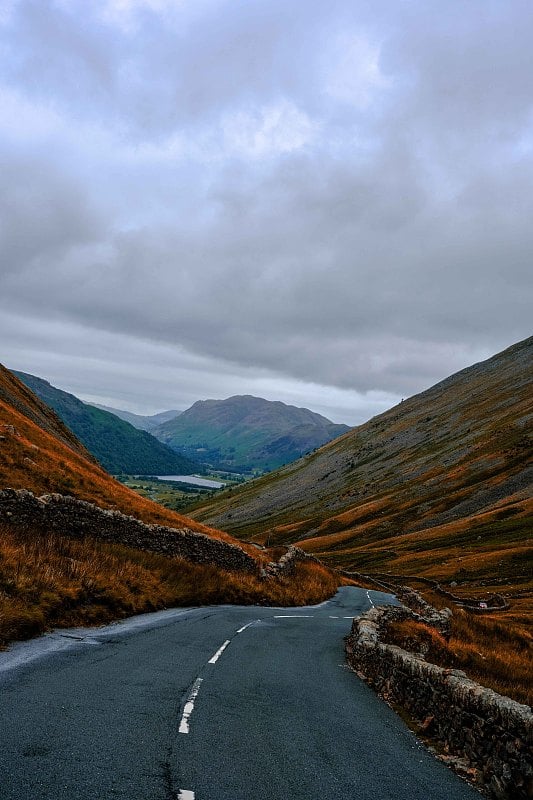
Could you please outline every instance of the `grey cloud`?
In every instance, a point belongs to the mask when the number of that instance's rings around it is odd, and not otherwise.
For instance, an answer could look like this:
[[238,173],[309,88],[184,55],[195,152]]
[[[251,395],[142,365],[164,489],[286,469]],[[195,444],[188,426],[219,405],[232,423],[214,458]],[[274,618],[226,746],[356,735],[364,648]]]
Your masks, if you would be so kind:
[[301,406],[309,406],[339,422],[357,424],[397,403],[400,398],[393,394],[375,392],[362,394],[283,379],[264,369],[249,369],[193,355],[179,348],[151,343],[139,338],[87,329],[77,324],[51,320],[43,316],[30,319],[11,314],[0,315],[0,339],[3,343],[3,360],[7,366],[46,377],[52,383],[88,401],[113,405],[140,413],[152,413],[170,408],[186,408],[199,399],[226,397],[236,393],[248,393]]
[[92,207],[77,181],[37,156],[23,158],[20,154],[4,151],[0,156],[0,171],[2,175],[0,186],[0,247],[2,264],[0,279],[4,279],[11,272],[22,286],[32,278],[35,270],[49,274],[63,256],[71,250],[100,240],[102,235],[101,218],[96,208]]
[[[533,16],[528,3],[476,2],[469,4],[400,3],[296,2],[183,2],[159,14],[144,8],[122,29],[103,15],[103,4],[92,3],[80,25],[76,3],[38,3],[22,0],[4,31],[12,39],[4,57],[10,84],[30,102],[51,103],[63,119],[54,146],[37,135],[30,148],[2,149],[12,169],[0,195],[4,221],[0,307],[28,316],[39,314],[45,302],[51,316],[66,326],[77,325],[96,336],[124,337],[124,353],[144,341],[168,359],[169,347],[185,348],[209,382],[230,388],[230,373],[239,387],[261,369],[285,382],[298,381],[367,394],[375,389],[394,397],[411,393],[530,333],[533,105],[530,32]],[[364,103],[331,92],[337,47],[366,38],[377,55]],[[286,108],[288,104],[307,120],[310,134],[293,147],[289,119],[260,155],[243,147],[237,136],[243,119],[260,125],[264,108]],[[237,113],[232,131],[237,141],[228,142],[226,120]]]
[[[328,15],[319,2],[298,0],[288,4],[278,0],[252,5],[244,0],[236,2],[203,2],[175,4],[171,13],[161,14],[147,7],[138,11],[133,27],[117,27],[104,15],[104,2],[84,4],[82,18],[78,3],[58,3],[51,0],[22,0],[17,4],[11,21],[8,76],[13,82],[39,97],[50,98],[82,117],[105,113],[108,122],[134,137],[157,136],[178,126],[204,120],[239,102],[256,102],[258,97],[266,99],[302,92],[306,85],[317,83],[307,53],[318,46]],[[307,24],[302,26],[302,16],[307,17]],[[294,48],[295,35],[299,46]]]

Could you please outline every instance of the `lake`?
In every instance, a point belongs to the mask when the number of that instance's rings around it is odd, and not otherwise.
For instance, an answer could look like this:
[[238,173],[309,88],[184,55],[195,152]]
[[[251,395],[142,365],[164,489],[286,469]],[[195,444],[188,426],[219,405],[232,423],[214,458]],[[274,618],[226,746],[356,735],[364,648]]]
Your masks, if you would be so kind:
[[191,475],[160,475],[154,476],[161,480],[181,482],[205,488],[211,488],[216,489],[224,487],[225,483],[220,482]]

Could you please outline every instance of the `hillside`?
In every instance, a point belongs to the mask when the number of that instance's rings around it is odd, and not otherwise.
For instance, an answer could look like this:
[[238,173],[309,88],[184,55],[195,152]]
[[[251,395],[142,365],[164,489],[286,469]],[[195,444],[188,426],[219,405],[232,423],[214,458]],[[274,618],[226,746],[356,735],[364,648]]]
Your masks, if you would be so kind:
[[197,463],[180,455],[145,431],[137,428],[109,412],[83,402],[71,394],[54,387],[47,381],[35,376],[21,372],[13,371],[16,376],[24,383],[44,402],[57,413],[59,417],[107,471],[116,474],[122,473],[133,474],[190,474],[202,469]]
[[532,500],[533,336],[482,363],[469,367],[356,428],[312,454],[272,474],[221,494],[191,512],[195,518],[241,536],[275,544],[294,542],[334,565],[352,569],[432,576],[448,580],[505,582],[526,589],[531,572],[529,537],[531,533]]
[[[73,538],[68,523],[63,530],[42,530],[27,516],[17,521],[11,512],[2,516],[0,532],[0,648],[10,641],[35,636],[52,627],[100,623],[129,615],[177,605],[271,602],[276,605],[291,605],[322,601],[333,594],[339,581],[326,570],[313,562],[298,563],[293,575],[265,582],[258,575],[231,571],[219,563],[197,563],[156,553],[93,537],[85,526],[88,536]],[[55,494],[70,495],[108,509],[119,510],[130,516],[123,518],[93,510],[85,512],[93,527],[101,517],[104,526],[126,524],[128,530],[140,528],[131,518],[181,529],[188,528],[237,545],[227,534],[213,530],[141,497],[113,479],[101,468],[55,414],[9,371],[0,364],[0,488],[27,489],[38,495],[53,493],[48,502],[54,508],[70,508],[73,504]],[[244,544],[241,548],[255,560],[261,557],[256,548]],[[151,529],[140,527],[150,536]]]
[[236,396],[221,400],[211,400],[199,401],[176,418],[158,426],[153,432],[160,440],[188,455],[215,466],[246,470],[270,470],[297,459],[304,453],[314,449],[349,430],[348,426],[336,424],[322,416],[308,410],[251,396]]
[[178,416],[183,412],[176,410],[169,410],[146,416],[111,407],[98,404],[91,404],[96,408],[106,411],[129,423],[139,430],[144,430],[150,432],[158,426]]
[[140,496],[108,475],[53,411],[38,398],[6,368],[0,365],[0,488],[28,489],[38,495],[55,492],[72,495],[105,508],[114,508],[137,517],[143,521],[180,527],[187,527],[216,535],[220,534]]

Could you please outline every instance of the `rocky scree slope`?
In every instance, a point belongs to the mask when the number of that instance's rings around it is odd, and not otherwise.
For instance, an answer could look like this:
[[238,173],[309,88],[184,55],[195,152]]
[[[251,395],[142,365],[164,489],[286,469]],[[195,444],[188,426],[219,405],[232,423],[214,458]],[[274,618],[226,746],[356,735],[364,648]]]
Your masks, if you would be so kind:
[[532,572],[530,540],[532,509],[533,336],[483,362],[467,368],[349,432],[314,453],[267,476],[221,494],[190,512],[196,519],[222,528],[237,536],[271,544],[294,543],[336,566],[363,571],[385,570],[448,579],[503,580],[526,587]]

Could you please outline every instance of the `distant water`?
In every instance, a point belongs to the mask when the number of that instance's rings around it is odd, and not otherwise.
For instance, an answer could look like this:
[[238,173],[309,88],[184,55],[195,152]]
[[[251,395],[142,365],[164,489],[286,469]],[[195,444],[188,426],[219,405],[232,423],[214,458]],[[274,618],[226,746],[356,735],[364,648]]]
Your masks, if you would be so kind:
[[189,475],[158,475],[157,477],[162,480],[182,482],[201,487],[217,489],[225,486],[225,484],[221,482]]

